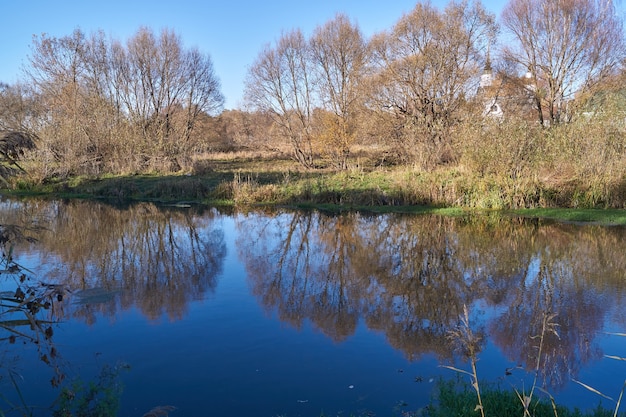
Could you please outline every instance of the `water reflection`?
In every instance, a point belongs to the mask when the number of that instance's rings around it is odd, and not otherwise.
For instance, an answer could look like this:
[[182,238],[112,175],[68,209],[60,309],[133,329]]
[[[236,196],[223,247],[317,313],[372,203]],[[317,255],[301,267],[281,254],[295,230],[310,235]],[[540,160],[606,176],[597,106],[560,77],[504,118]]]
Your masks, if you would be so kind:
[[[298,328],[308,319],[322,332],[338,342],[353,334],[360,318],[372,329],[384,332],[390,344],[403,352],[412,361],[432,352],[442,360],[452,360],[455,346],[448,337],[458,324],[464,305],[473,306],[474,312],[490,311],[482,320],[491,340],[503,350],[511,362],[531,370],[538,366],[542,377],[552,387],[561,386],[579,371],[584,364],[602,355],[593,341],[615,307],[621,304],[624,297],[622,286],[626,264],[626,235],[622,228],[584,227],[527,220],[482,217],[466,219],[425,216],[421,217],[397,215],[371,216],[356,214],[329,216],[318,213],[284,213],[275,216],[255,215],[242,216],[239,221],[240,237],[238,243],[240,254],[246,265],[252,290],[268,311],[276,311],[280,318]],[[553,332],[546,331],[544,318],[557,324]],[[543,335],[543,354],[537,358],[539,339]]]
[[[386,336],[387,342],[412,361],[434,354],[442,362],[454,361],[457,345],[450,340],[451,330],[456,329],[465,306],[470,306],[473,321],[510,361],[529,370],[539,368],[543,381],[555,388],[575,377],[585,364],[603,355],[595,340],[608,321],[618,321],[626,328],[622,310],[626,264],[626,234],[624,229],[491,217],[452,218],[432,216],[346,214],[335,216],[314,212],[279,212],[234,215],[237,231],[236,247],[247,272],[251,292],[266,311],[298,330],[308,322],[334,341],[342,342],[355,333],[360,322]],[[63,313],[92,324],[100,314],[114,319],[120,311],[135,306],[147,317],[153,320],[165,315],[172,320],[183,319],[192,300],[203,299],[216,288],[226,255],[225,232],[221,224],[222,215],[215,210],[201,212],[190,209],[160,208],[147,202],[120,209],[103,204],[82,202],[46,202],[30,200],[23,202],[4,201],[0,206],[0,223],[9,224],[30,221],[45,228],[36,247],[40,257],[32,262],[45,265],[43,281],[59,283],[72,290],[74,304]],[[546,331],[546,320],[555,322],[554,332]],[[543,340],[542,355],[538,357],[538,340]]]
[[207,292],[215,290],[226,252],[223,229],[213,221],[217,216],[215,210],[197,214],[191,210],[163,209],[152,204],[144,203],[121,209],[102,204],[79,202],[48,202],[29,200],[21,203],[5,201],[0,210],[0,224],[14,224],[29,219],[45,229],[37,235],[40,258],[34,263],[46,266],[42,280],[63,284],[74,293],[74,316],[91,323],[99,313],[114,319],[119,310],[137,306],[149,319],[156,319],[165,314],[172,320],[182,318],[190,301],[204,298]]

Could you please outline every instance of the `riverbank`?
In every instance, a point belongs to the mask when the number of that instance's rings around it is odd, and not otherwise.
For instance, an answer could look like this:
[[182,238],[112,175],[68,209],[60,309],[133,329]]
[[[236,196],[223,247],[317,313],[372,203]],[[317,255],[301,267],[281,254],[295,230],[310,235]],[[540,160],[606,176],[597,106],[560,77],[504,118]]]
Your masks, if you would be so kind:
[[58,198],[94,198],[128,202],[135,201],[151,201],[167,204],[200,204],[216,206],[249,207],[255,206],[317,208],[333,211],[356,210],[378,212],[393,212],[438,213],[450,215],[484,211],[576,222],[591,222],[615,225],[626,225],[626,212],[623,208],[626,204],[616,197],[626,193],[624,184],[608,184],[592,186],[588,184],[536,179],[532,181],[491,176],[477,176],[455,168],[427,172],[402,166],[382,167],[363,167],[358,164],[351,169],[343,171],[323,169],[304,171],[285,158],[266,159],[247,156],[233,155],[228,158],[202,161],[196,165],[194,171],[169,175],[138,175],[60,178],[37,181],[25,175],[11,179],[10,188],[3,190],[6,195]]

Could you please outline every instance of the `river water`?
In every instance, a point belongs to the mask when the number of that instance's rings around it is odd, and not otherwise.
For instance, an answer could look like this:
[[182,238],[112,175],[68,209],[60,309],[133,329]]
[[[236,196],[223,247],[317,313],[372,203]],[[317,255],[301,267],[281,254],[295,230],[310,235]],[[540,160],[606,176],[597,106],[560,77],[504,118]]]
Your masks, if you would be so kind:
[[[62,387],[79,399],[91,381],[98,395],[119,398],[119,416],[142,416],[147,412],[184,416],[226,416],[413,415],[430,403],[440,380],[471,380],[463,371],[469,371],[467,329],[473,336],[480,384],[528,392],[534,380],[559,403],[586,409],[614,404],[582,386],[578,381],[616,399],[626,377],[626,363],[608,356],[626,357],[626,338],[615,333],[626,332],[626,229],[494,216],[443,217],[426,215],[325,214],[317,211],[270,211],[228,212],[212,208],[162,207],[146,202],[118,208],[104,203],[75,201],[5,200],[0,204],[0,224],[22,224],[37,241],[15,244],[12,254],[25,269],[29,284],[57,284],[64,297],[38,316],[52,332],[35,343],[29,338],[8,338],[7,327],[0,327],[0,411],[20,416],[26,407],[36,415],[48,415],[58,407]],[[0,289],[9,295],[19,283],[7,272],[0,276]],[[32,339],[39,332],[26,327],[18,330]]]

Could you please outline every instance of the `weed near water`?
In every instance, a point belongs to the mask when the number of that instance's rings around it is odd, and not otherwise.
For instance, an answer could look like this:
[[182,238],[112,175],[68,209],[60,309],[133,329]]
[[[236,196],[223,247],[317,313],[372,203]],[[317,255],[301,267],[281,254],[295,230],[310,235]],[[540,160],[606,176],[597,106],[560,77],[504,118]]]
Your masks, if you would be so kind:
[[[578,409],[570,409],[566,407],[555,405],[548,401],[536,399],[529,403],[526,410],[514,391],[501,389],[497,386],[485,385],[481,393],[482,402],[486,417],[520,417],[524,416],[543,417],[614,417],[613,411],[600,406],[590,411],[583,412]],[[421,415],[429,417],[475,417],[480,415],[476,407],[476,394],[474,388],[459,380],[449,380],[447,381],[439,381],[431,403]]]
[[54,417],[61,417],[74,416],[79,417],[100,416],[104,417],[117,415],[120,400],[122,392],[122,387],[118,380],[119,373],[123,370],[128,369],[128,365],[123,364],[113,367],[106,365],[102,368],[100,374],[96,380],[85,382],[79,379],[73,382],[70,386],[64,387],[58,399],[58,405],[53,414]]
[[[556,314],[547,310],[540,316],[538,333],[530,337],[536,352],[535,362],[532,370],[533,380],[529,390],[521,390],[514,386],[508,390],[504,390],[479,380],[477,366],[480,347],[483,342],[481,332],[474,330],[470,324],[470,316],[468,307],[464,306],[463,313],[459,320],[459,325],[448,333],[450,338],[470,364],[470,371],[446,365],[441,366],[455,371],[459,377],[463,375],[468,375],[471,383],[464,382],[459,378],[455,381],[440,381],[432,402],[421,415],[432,417],[454,416],[461,417],[487,417],[491,416],[504,417],[610,417],[626,416],[619,411],[626,384],[626,380],[616,400],[579,381],[571,380],[586,389],[615,404],[615,408],[611,411],[599,404],[595,409],[583,412],[577,408],[571,409],[556,404],[554,397],[541,386],[539,379],[544,363],[544,357],[548,354],[545,350],[546,339],[550,334],[560,339]],[[544,294],[546,305],[550,305],[550,299],[553,295],[550,289]],[[623,361],[626,358],[606,355],[607,358]],[[626,336],[626,334],[616,334],[620,336]],[[539,398],[538,393],[544,394]]]
[[287,206],[329,208],[336,210],[366,210],[378,212],[408,211],[415,212],[416,208],[447,209],[457,213],[464,211],[503,211],[519,216],[546,217],[575,222],[596,222],[604,224],[626,224],[626,214],[621,196],[626,194],[622,183],[595,181],[604,186],[603,191],[589,182],[573,181],[570,176],[507,176],[489,171],[479,172],[463,166],[445,166],[427,171],[411,166],[359,164],[340,171],[328,169],[304,170],[286,160],[250,158],[220,159],[218,155],[211,155],[212,160],[200,160],[206,167],[193,171],[166,175],[150,174],[103,175],[98,177],[49,178],[39,181],[28,176],[16,177],[10,180],[11,188],[3,193],[18,196],[43,196],[55,198],[101,198],[119,201],[155,201],[167,203],[192,202],[210,205],[242,207],[262,206]]

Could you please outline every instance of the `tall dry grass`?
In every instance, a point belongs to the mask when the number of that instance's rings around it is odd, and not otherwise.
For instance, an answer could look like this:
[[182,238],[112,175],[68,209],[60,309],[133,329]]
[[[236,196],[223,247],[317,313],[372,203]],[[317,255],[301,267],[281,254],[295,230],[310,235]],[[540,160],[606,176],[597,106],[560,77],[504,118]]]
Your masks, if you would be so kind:
[[[359,206],[427,205],[487,209],[506,209],[560,207],[573,208],[626,208],[626,119],[618,111],[581,114],[567,123],[547,128],[522,119],[491,120],[474,117],[456,124],[449,132],[445,146],[434,148],[417,135],[408,142],[421,157],[408,159],[394,141],[368,139],[352,149],[346,169],[333,169],[333,162],[318,154],[315,169],[306,169],[298,165],[284,147],[241,148],[218,152],[202,152],[177,160],[185,162],[175,175],[189,174],[196,183],[186,188],[178,179],[172,187],[165,187],[168,195],[189,199],[231,201],[237,204],[337,204]],[[15,185],[28,190],[44,185],[59,175],[50,159],[42,158],[23,165],[32,178],[18,180]],[[171,172],[170,160],[153,158],[150,163],[138,161],[142,154],[130,152],[128,167],[118,166],[113,170],[129,178],[139,172]]]
[[455,146],[458,156],[458,163],[473,179],[473,185],[483,184],[478,191],[486,200],[493,199],[493,191],[499,189],[499,205],[507,208],[564,206],[569,207],[601,207],[626,208],[626,127],[620,115],[604,113],[585,117],[581,116],[567,123],[549,128],[545,128],[522,120],[502,122],[491,121],[481,124],[472,123],[462,126],[455,134]]
[[[483,395],[481,391],[481,382],[478,377],[478,363],[482,340],[480,333],[473,330],[470,321],[470,315],[467,306],[464,306],[463,314],[459,319],[459,325],[448,334],[450,340],[457,345],[457,350],[460,350],[470,366],[470,371],[447,365],[442,365],[442,367],[452,370],[460,374],[469,376],[471,385],[476,395],[476,403],[474,413],[479,412],[482,417],[486,415],[496,415],[502,410],[485,408]],[[545,338],[550,334],[558,335],[558,324],[555,320],[556,314],[544,312],[541,318],[541,326],[540,333],[531,337],[531,343],[533,343],[537,353],[534,369],[532,370],[533,376],[532,384],[528,390],[514,386],[512,388],[521,406],[522,417],[535,417],[535,409],[539,401],[536,394],[539,390],[549,398],[554,417],[559,417],[558,407],[553,396],[540,386],[539,376],[545,363]]]

